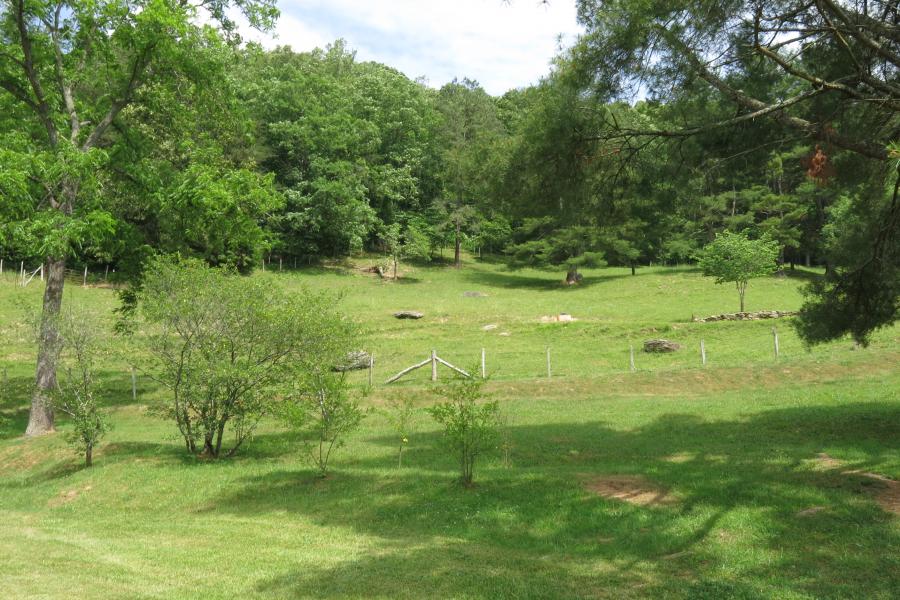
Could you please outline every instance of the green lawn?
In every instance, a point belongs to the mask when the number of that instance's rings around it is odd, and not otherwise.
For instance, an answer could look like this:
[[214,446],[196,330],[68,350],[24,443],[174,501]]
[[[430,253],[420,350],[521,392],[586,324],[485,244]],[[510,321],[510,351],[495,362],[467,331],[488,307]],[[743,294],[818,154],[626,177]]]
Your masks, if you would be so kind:
[[[806,351],[786,321],[697,324],[690,316],[736,311],[737,293],[689,269],[587,270],[583,286],[565,289],[559,272],[508,271],[501,266],[473,263],[461,271],[439,267],[414,269],[399,283],[384,283],[349,268],[266,275],[274,285],[341,291],[343,308],[367,326],[369,335],[360,345],[376,353],[378,382],[436,350],[453,363],[471,367],[485,347],[495,393],[507,418],[508,455],[487,456],[477,468],[475,489],[458,488],[453,459],[440,450],[437,428],[421,415],[401,469],[396,468],[396,441],[380,409],[391,396],[410,395],[422,406],[433,400],[425,368],[398,385],[377,387],[365,401],[374,411],[335,459],[331,478],[317,481],[292,435],[269,422],[237,458],[213,462],[186,457],[174,426],[148,415],[146,409],[164,398],[142,375],[138,403],[132,402],[126,342],[110,337],[104,376],[115,427],[95,457],[95,468],[83,469],[60,435],[22,439],[34,352],[19,306],[39,303],[39,283],[23,290],[0,279],[0,368],[8,372],[0,410],[7,423],[0,439],[0,596],[14,598],[284,598],[408,597],[513,598],[894,598],[900,588],[900,518],[889,510],[900,502],[900,327],[879,332],[870,348],[857,350],[847,340]],[[751,281],[747,309],[797,309],[802,281],[816,274],[803,271],[794,276]],[[112,319],[113,291],[69,286],[68,298]],[[629,346],[662,336],[686,346],[673,356],[636,353],[638,373],[629,373]],[[540,317],[563,312],[574,315],[574,324],[541,324]],[[422,310],[421,321],[396,321],[390,314],[399,309]],[[609,497],[608,486],[617,485],[644,505]],[[782,355],[776,362],[772,349],[772,324],[779,328]],[[710,364],[699,366],[699,339],[705,339]],[[546,347],[550,346],[555,378],[546,380]]]

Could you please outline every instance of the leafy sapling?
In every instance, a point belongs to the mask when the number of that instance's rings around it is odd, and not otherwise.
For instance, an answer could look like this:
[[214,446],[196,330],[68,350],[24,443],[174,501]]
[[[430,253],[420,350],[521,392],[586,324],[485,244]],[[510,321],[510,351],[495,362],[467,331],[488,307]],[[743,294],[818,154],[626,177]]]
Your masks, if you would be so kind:
[[293,428],[305,432],[304,451],[322,479],[328,476],[329,461],[334,451],[345,444],[347,436],[358,428],[365,415],[349,387],[345,373],[333,373],[326,369],[322,369],[310,372],[295,396],[281,404],[280,415],[285,422]]
[[[460,467],[460,483],[467,487],[472,485],[476,461],[479,456],[496,448],[500,425],[500,410],[498,401],[486,401],[486,395],[483,389],[486,379],[460,376],[440,388],[436,391],[444,400],[427,409],[428,413],[444,428],[443,437],[446,447],[457,457]],[[469,370],[476,373],[477,367]]]
[[98,400],[98,384],[95,378],[95,362],[99,354],[97,339],[98,326],[87,314],[76,310],[64,310],[57,316],[57,330],[60,336],[58,347],[60,352],[57,388],[52,398],[54,408],[68,415],[71,420],[71,429],[66,432],[66,439],[84,458],[86,468],[92,466],[94,448],[110,427],[108,416],[100,407]]
[[734,282],[738,292],[740,304],[740,312],[744,312],[745,304],[744,299],[749,280],[771,274],[775,271],[779,248],[778,243],[765,236],[756,240],[749,239],[745,232],[735,233],[726,230],[720,234],[698,254],[697,258],[704,275],[715,277],[716,283]]
[[397,437],[398,443],[398,468],[402,468],[403,453],[405,448],[409,445],[409,438],[414,425],[417,414],[412,397],[408,396],[398,398],[394,398],[390,403],[386,416],[394,431]]

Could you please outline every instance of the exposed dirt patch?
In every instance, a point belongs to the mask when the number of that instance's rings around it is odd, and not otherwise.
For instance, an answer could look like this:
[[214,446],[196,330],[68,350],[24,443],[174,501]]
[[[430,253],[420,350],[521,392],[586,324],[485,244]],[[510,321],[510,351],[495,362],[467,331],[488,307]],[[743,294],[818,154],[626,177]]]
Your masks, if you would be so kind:
[[834,458],[825,453],[820,453],[812,460],[817,467],[825,469],[833,469],[838,468],[844,465],[843,461]]
[[875,473],[852,470],[842,473],[848,476],[855,476],[860,478],[861,488],[864,492],[871,496],[885,511],[896,515],[900,515],[900,482]]
[[668,506],[676,503],[676,499],[669,492],[643,477],[628,475],[611,475],[613,476],[592,477],[585,480],[584,484],[585,490],[605,498],[619,500],[641,506]]
[[812,516],[820,512],[829,510],[824,506],[814,506],[800,511],[799,510],[796,514],[797,517],[807,517]]
[[567,313],[560,313],[556,315],[546,315],[541,317],[540,320],[541,323],[564,323],[577,321],[578,319]]
[[81,493],[86,492],[92,489],[92,486],[88,485],[80,490],[76,489],[64,490],[60,492],[59,496],[52,498],[48,501],[48,506],[53,507],[58,507],[74,501]]
[[[900,481],[889,478],[879,474],[856,469],[840,470],[840,475],[854,479],[859,485],[853,485],[854,490],[869,495],[886,511],[900,516]],[[845,462],[834,458],[824,453],[819,453],[811,462],[820,470],[838,470],[845,466]],[[824,507],[813,507],[799,513],[798,516],[807,516],[803,513],[813,514],[825,509]]]
[[727,530],[719,530],[716,534],[717,539],[724,543],[730,544],[735,542],[738,540],[738,536],[734,532]]
[[670,455],[663,458],[664,461],[677,464],[680,464],[692,461],[696,458],[696,454],[689,452],[682,452]]

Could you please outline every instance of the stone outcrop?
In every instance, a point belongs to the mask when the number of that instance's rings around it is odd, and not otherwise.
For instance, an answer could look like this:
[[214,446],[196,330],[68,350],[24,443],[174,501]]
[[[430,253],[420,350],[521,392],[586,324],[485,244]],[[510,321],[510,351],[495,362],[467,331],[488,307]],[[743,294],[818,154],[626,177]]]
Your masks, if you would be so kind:
[[371,358],[370,354],[364,351],[354,351],[347,354],[347,355],[341,363],[332,367],[332,370],[336,372],[343,372],[355,370],[369,369]]
[[677,351],[681,348],[680,344],[663,339],[652,339],[644,342],[643,347],[643,352],[658,353],[668,353]]
[[394,317],[398,319],[419,319],[423,318],[424,314],[420,312],[416,311],[402,311],[394,313]]
[[703,323],[707,322],[728,321],[751,320],[761,320],[794,316],[797,315],[797,311],[759,311],[755,312],[744,312],[715,315],[707,317],[694,317],[692,321]]

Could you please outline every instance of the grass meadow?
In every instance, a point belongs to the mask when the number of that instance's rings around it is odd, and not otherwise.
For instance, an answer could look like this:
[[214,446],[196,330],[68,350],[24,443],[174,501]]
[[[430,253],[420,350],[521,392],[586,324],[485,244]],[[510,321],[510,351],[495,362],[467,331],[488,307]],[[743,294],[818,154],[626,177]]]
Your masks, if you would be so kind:
[[[329,479],[317,479],[294,435],[269,420],[235,458],[209,462],[188,456],[173,424],[154,417],[151,409],[166,397],[140,372],[136,402],[131,393],[132,345],[108,332],[103,395],[115,425],[95,454],[95,466],[86,470],[60,434],[23,439],[35,353],[24,309],[40,305],[41,283],[17,288],[12,276],[0,280],[0,368],[6,373],[0,402],[0,595],[10,598],[710,598],[896,598],[900,582],[900,327],[882,330],[864,350],[845,340],[807,350],[785,320],[695,323],[690,318],[737,311],[737,293],[689,268],[587,269],[582,286],[564,287],[559,271],[513,270],[486,262],[469,262],[462,270],[439,266],[409,268],[398,282],[379,281],[352,264],[255,275],[285,288],[330,290],[367,332],[359,347],[376,354],[375,387],[363,400],[372,412],[335,456]],[[418,415],[401,468],[396,465],[398,441],[383,412],[389,400],[406,395],[423,407],[435,401],[428,367],[386,387],[388,376],[436,352],[464,369],[475,366],[485,348],[490,392],[500,400],[505,418],[503,449],[479,461],[472,490],[458,487],[455,459],[441,449],[438,429],[426,414]],[[802,302],[801,285],[818,273],[801,269],[788,276],[753,280],[747,291],[747,310],[796,310]],[[116,294],[106,287],[81,287],[72,280],[65,301],[87,307],[112,325]],[[683,344],[675,354],[651,355],[640,352],[642,341],[658,336]],[[404,308],[426,313],[419,321],[399,321],[391,314]],[[542,323],[540,318],[565,312],[578,319],[570,323]],[[778,328],[781,355],[774,358],[772,325]],[[709,364],[700,365],[699,340],[704,339]],[[636,372],[629,372],[629,347],[635,347]],[[550,347],[553,378],[547,379],[546,350]],[[353,382],[363,387],[368,374],[357,372]]]

